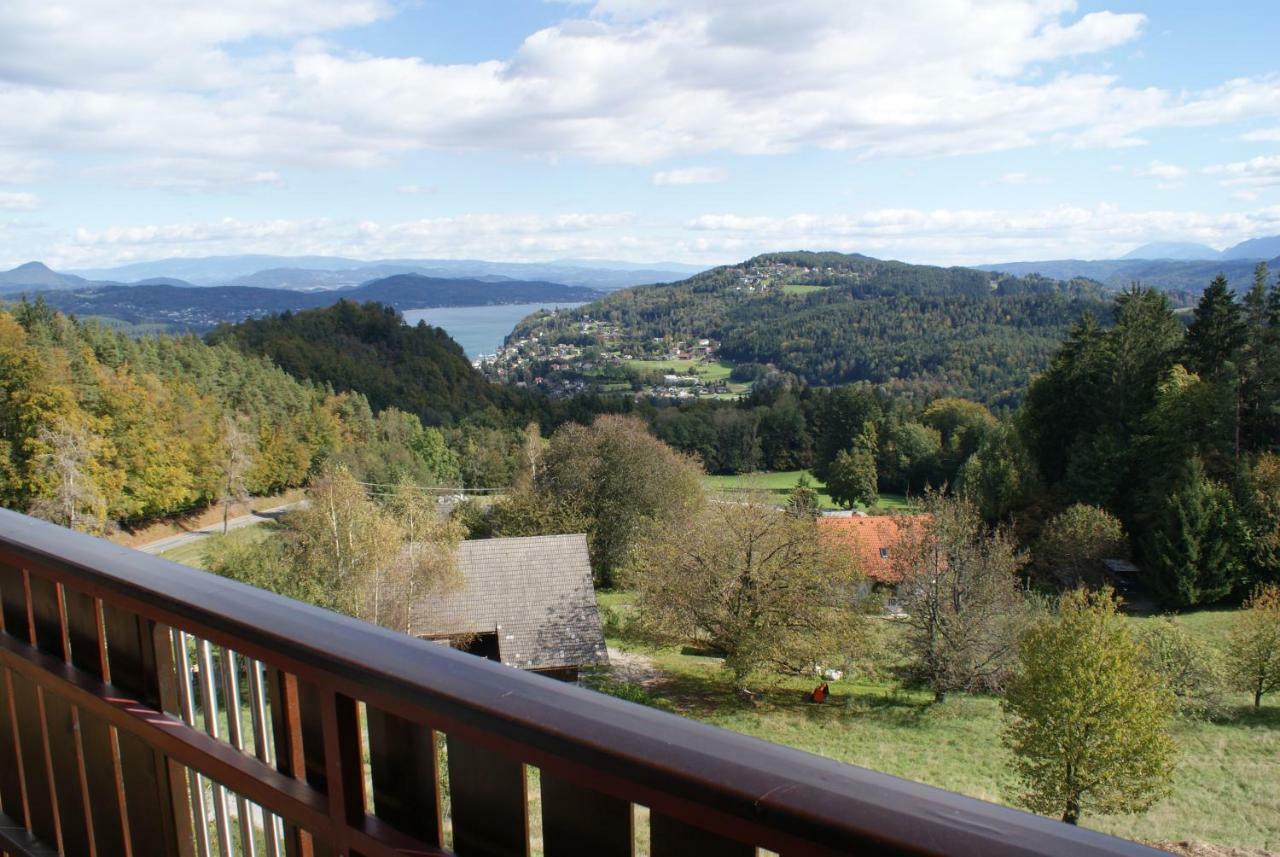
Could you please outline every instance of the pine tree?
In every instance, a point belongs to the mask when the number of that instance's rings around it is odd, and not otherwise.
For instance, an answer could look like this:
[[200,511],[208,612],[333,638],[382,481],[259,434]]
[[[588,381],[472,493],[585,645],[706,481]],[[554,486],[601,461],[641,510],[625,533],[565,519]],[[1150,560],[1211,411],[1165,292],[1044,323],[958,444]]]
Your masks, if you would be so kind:
[[1147,809],[1168,790],[1176,750],[1168,728],[1174,708],[1173,696],[1147,665],[1143,646],[1135,640],[1109,589],[1096,594],[1077,589],[1062,597],[1057,616],[1044,620],[1024,636],[1019,648],[1020,669],[1003,700],[1008,719],[1004,740],[1014,754],[1016,772],[1027,789],[1021,800],[1031,810],[1060,816],[1067,823],[1076,824],[1085,810],[1101,813],[1135,813]]
[[818,492],[812,487],[812,483],[807,474],[802,473],[788,496],[787,505],[787,511],[794,516],[814,520],[820,515],[820,504]]
[[1241,579],[1239,516],[1226,489],[1207,479],[1200,459],[1193,458],[1185,466],[1180,485],[1168,498],[1155,528],[1149,537],[1144,556],[1152,586],[1172,604],[1186,606],[1213,602],[1229,594]]
[[1206,289],[1194,311],[1194,318],[1187,332],[1185,351],[1191,369],[1209,378],[1217,377],[1226,364],[1236,362],[1241,348],[1245,345],[1247,333],[1240,309],[1224,275],[1217,275]]

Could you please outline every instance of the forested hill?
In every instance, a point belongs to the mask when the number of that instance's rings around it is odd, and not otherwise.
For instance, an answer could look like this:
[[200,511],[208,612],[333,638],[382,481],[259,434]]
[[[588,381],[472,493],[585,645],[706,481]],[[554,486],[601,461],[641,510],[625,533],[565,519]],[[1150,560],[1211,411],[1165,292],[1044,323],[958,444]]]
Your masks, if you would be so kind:
[[719,356],[737,363],[771,364],[821,386],[864,380],[918,396],[962,395],[993,404],[1016,403],[1032,374],[1044,368],[1072,322],[1091,311],[1105,316],[1104,287],[1089,280],[1056,281],[1036,276],[1018,277],[963,268],[945,268],[879,260],[856,254],[795,252],[762,255],[737,265],[716,268],[677,283],[629,288],[571,312],[523,321],[512,338],[528,337],[537,329],[554,340],[584,345],[581,321],[588,317],[602,323],[598,345],[604,350],[617,350],[639,356],[658,355],[672,340],[704,338],[719,342]]
[[397,310],[374,303],[357,304],[346,300],[330,307],[243,321],[236,325],[222,325],[207,336],[211,344],[230,343],[249,353],[263,355],[294,376],[327,384],[339,391],[360,391],[376,411],[391,406],[418,415],[427,425],[451,425],[463,419],[493,411],[496,425],[510,421],[510,413],[529,410],[529,397],[515,389],[491,385],[470,364],[460,346],[441,329],[424,324],[405,326]]
[[[109,522],[136,522],[193,509],[242,492],[267,493],[302,485],[326,463],[346,464],[367,479],[388,481],[403,476],[422,483],[460,478],[441,431],[422,427],[416,417],[391,409],[375,415],[360,393],[334,393],[324,385],[299,381],[265,359],[225,346],[211,346],[191,336],[134,338],[94,323],[77,322],[36,301],[0,311],[0,505],[95,531]],[[229,495],[228,480],[238,483]]]
[[245,286],[184,287],[167,284],[99,285],[73,290],[42,291],[38,293],[52,308],[72,314],[120,320],[132,324],[159,325],[170,330],[206,331],[218,324],[284,312],[325,307],[340,301],[374,301],[399,309],[546,302],[573,302],[594,300],[604,294],[594,289],[541,281],[458,279],[428,277],[415,274],[403,274],[381,278],[350,289],[307,291]]

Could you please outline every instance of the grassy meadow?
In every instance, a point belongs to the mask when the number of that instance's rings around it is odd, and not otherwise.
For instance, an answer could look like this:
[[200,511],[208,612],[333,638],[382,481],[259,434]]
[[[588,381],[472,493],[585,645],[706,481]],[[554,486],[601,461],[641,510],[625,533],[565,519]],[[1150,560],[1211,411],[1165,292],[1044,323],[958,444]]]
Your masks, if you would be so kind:
[[[826,705],[811,705],[803,700],[814,679],[783,679],[758,689],[754,701],[737,691],[717,659],[676,648],[651,648],[612,635],[609,646],[649,659],[659,676],[643,689],[653,705],[748,735],[990,801],[1015,805],[1019,787],[1011,772],[1010,755],[1001,742],[1002,716],[997,698],[956,693],[937,705],[929,693],[903,689],[890,679],[873,677],[831,682],[832,695]],[[1245,694],[1230,694],[1228,714],[1217,722],[1177,719],[1174,730],[1180,752],[1171,794],[1146,813],[1133,816],[1084,815],[1082,825],[1120,836],[1150,841],[1188,839],[1243,847],[1280,849],[1280,698],[1273,699],[1259,711],[1253,711]],[[1216,643],[1224,639],[1232,611],[1200,611],[1175,620],[1202,639]],[[626,616],[629,597],[623,593],[602,593],[599,600],[616,616]],[[877,635],[889,651],[898,629],[890,620],[877,620]]]
[[[781,504],[802,476],[807,476],[813,488],[818,491],[820,506],[824,509],[834,509],[839,508],[829,495],[823,483],[807,470],[794,470],[723,476],[708,475],[704,477],[704,486],[710,493],[723,493],[745,491],[752,491],[774,495]],[[906,496],[894,494],[882,494],[874,510],[883,512],[908,509],[908,504]],[[867,511],[860,503],[858,508]]]
[[728,379],[734,364],[723,360],[711,362],[703,362],[699,360],[652,360],[635,359],[624,361],[625,366],[638,372],[663,374],[688,375],[691,368],[700,379],[706,382],[724,381]]
[[[204,568],[204,556],[210,535],[204,535],[158,554],[163,558],[198,568]],[[227,539],[243,543],[254,543],[274,537],[279,532],[279,525],[272,521],[267,520],[260,523],[248,525],[229,531]]]

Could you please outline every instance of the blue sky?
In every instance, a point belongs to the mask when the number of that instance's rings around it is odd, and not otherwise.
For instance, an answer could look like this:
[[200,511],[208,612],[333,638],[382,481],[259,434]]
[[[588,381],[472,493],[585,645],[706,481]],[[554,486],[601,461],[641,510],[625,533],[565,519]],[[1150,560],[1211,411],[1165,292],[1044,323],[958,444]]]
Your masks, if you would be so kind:
[[100,0],[11,0],[0,7],[0,267],[38,258],[65,269],[172,256],[256,253],[537,260],[571,257],[716,263],[779,249],[834,249],[935,264],[1113,255],[1150,240],[1194,240],[1220,247],[1280,231],[1280,22],[1270,3],[1074,3],[1067,0],[620,0],[545,3],[540,0],[224,0],[216,5],[160,0],[105,11]]

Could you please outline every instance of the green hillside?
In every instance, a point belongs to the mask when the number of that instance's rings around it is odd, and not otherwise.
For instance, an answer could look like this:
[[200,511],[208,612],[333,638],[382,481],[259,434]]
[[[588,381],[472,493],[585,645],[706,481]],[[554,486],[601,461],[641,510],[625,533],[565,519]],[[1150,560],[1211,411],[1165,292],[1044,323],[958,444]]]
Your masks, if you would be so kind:
[[516,339],[541,334],[541,341],[583,344],[582,322],[588,318],[598,323],[594,345],[640,357],[659,355],[672,340],[710,339],[719,343],[718,357],[736,363],[772,364],[818,386],[864,381],[916,396],[963,395],[992,404],[1015,404],[1030,377],[1045,366],[1071,323],[1087,312],[1104,310],[1102,286],[1089,281],[1060,282],[1039,277],[1016,277],[967,269],[915,265],[843,254],[798,252],[763,255],[738,265],[713,269],[677,283],[637,287],[618,292],[576,310],[526,320],[515,332]]

